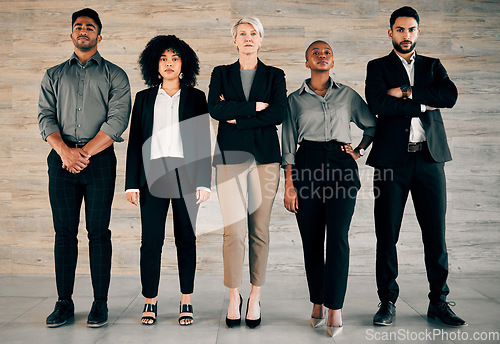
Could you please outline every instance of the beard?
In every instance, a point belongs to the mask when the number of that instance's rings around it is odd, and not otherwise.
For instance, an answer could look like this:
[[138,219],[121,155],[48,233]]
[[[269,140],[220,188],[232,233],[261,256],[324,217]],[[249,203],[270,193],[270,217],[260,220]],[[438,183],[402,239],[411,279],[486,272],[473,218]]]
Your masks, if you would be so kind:
[[402,54],[406,54],[412,52],[414,49],[416,45],[416,42],[413,43],[410,47],[411,48],[405,49],[401,47],[403,46],[399,45],[404,42],[408,42],[409,41],[404,41],[400,43],[399,43],[392,41],[393,46],[396,51]]
[[82,51],[89,51],[93,49],[97,44],[97,39],[93,40],[89,39],[90,40],[79,41],[77,37],[76,41],[75,39],[72,39],[75,47]]

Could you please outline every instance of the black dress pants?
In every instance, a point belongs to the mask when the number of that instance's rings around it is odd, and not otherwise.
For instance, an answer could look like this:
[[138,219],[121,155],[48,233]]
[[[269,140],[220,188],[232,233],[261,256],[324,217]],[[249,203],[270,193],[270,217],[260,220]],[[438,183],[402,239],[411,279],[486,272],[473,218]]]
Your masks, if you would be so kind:
[[[196,188],[186,187],[186,183],[182,183],[183,188],[179,188],[179,171],[175,169],[155,182],[149,190],[147,185],[140,189],[140,202],[142,234],[140,253],[140,260],[142,291],[143,296],[147,298],[155,298],[158,294],[161,266],[161,257],[165,234],[165,226],[168,209],[171,203],[173,210],[173,229],[177,254],[178,269],[180,284],[180,290],[182,294],[191,294],[194,289],[194,281],[196,265],[196,243],[195,228],[197,212],[199,207],[196,203]],[[168,198],[158,196],[168,194]],[[186,176],[182,173],[181,180]]]
[[85,214],[89,243],[90,267],[94,298],[98,300],[107,300],[110,278],[112,248],[111,243],[111,232],[108,227],[110,222],[112,201],[114,194],[116,174],[116,159],[113,147],[112,146],[91,157],[89,165],[78,174],[73,174],[62,168],[62,162],[58,154],[53,149],[47,157],[49,181],[49,195],[55,232],[55,243],[54,247],[56,282],[59,299],[71,299],[73,292],[78,252],[78,241],[77,237],[80,218],[80,211],[83,198],[85,202]]
[[446,281],[448,274],[448,258],[445,240],[446,186],[444,168],[444,163],[437,163],[431,157],[427,147],[423,150],[415,153],[407,153],[406,159],[401,165],[394,168],[375,168],[374,180],[375,206],[374,212],[377,242],[376,261],[376,275],[378,294],[381,301],[390,301],[395,302],[399,294],[399,287],[396,281],[398,274],[398,264],[396,246],[398,240],[405,206],[409,192],[411,192],[417,219],[421,229],[424,251],[424,258],[430,290],[429,299],[433,304],[441,300],[445,301],[449,291]]
[[[349,252],[348,233],[355,206],[357,193],[360,186],[357,165],[353,158],[341,150],[341,144],[334,142],[324,143],[303,141],[296,155],[296,163],[292,171],[298,199],[298,211],[296,216],[302,240],[306,273],[311,302],[315,304],[323,304],[330,309],[342,309],[344,301],[347,285],[349,262]],[[325,228],[326,230],[326,259],[325,256]]]

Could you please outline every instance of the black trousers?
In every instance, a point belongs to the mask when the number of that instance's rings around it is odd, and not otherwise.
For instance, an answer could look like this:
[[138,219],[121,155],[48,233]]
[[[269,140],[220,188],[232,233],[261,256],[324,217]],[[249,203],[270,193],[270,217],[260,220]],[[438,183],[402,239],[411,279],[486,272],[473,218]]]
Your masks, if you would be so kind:
[[111,232],[108,227],[110,222],[112,201],[114,194],[116,174],[116,159],[113,147],[112,146],[91,157],[90,163],[84,170],[77,174],[73,174],[63,169],[61,160],[58,154],[52,149],[47,159],[49,180],[49,195],[55,232],[55,243],[54,247],[56,282],[59,299],[71,299],[73,292],[78,252],[78,242],[77,238],[82,200],[85,199],[85,214],[89,243],[90,267],[94,298],[100,300],[107,300],[110,278],[112,248],[111,243]]
[[375,207],[374,211],[377,242],[376,261],[376,275],[378,294],[381,301],[390,301],[395,302],[399,294],[399,287],[396,281],[398,274],[398,265],[396,245],[398,241],[405,206],[409,192],[411,193],[418,222],[421,228],[427,276],[430,287],[429,300],[434,303],[440,300],[446,300],[449,290],[446,282],[448,274],[448,258],[445,239],[446,187],[444,168],[444,163],[437,163],[431,157],[426,147],[423,151],[412,153],[407,153],[407,158],[400,166],[393,168],[376,168],[374,176]]
[[[348,233],[355,206],[357,193],[360,186],[357,165],[353,158],[341,150],[339,143],[331,142],[327,144],[315,142],[307,142],[303,141],[296,155],[296,163],[292,171],[296,190],[298,197],[298,210],[296,217],[303,244],[304,259],[310,297],[310,301],[315,304],[323,304],[330,309],[342,309],[347,287],[349,261],[349,252]],[[326,259],[325,256],[325,231],[326,233]]]
[[[180,290],[182,294],[191,294],[194,289],[194,283],[196,264],[196,241],[195,230],[196,218],[199,206],[196,202],[196,190],[192,187],[187,187],[187,183],[183,182],[181,189],[179,178],[184,179],[186,174],[175,169],[155,182],[149,189],[147,185],[140,189],[140,202],[142,233],[140,253],[140,260],[142,291],[143,296],[147,298],[155,298],[158,294],[161,266],[161,257],[165,234],[165,226],[168,210],[171,203],[173,210],[173,229],[177,254],[178,269],[180,284]],[[166,194],[170,197],[160,197]]]

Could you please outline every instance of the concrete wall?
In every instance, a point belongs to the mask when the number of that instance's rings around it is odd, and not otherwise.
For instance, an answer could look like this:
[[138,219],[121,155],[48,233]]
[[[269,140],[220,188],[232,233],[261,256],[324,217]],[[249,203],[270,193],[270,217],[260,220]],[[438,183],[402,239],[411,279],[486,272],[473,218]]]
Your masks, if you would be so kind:
[[[200,88],[207,93],[210,74],[213,66],[235,62],[237,55],[232,43],[229,29],[234,19],[253,14],[261,19],[266,31],[260,58],[266,63],[286,70],[288,91],[294,91],[308,75],[303,62],[304,49],[312,40],[325,39],[332,44],[335,56],[334,79],[349,85],[363,95],[366,64],[369,60],[386,54],[392,49],[387,34],[389,14],[402,3],[390,0],[321,1],[313,2],[266,0],[242,1],[238,0],[178,1],[151,0],[119,1],[64,1],[0,1],[0,218],[0,273],[51,273],[53,269],[53,230],[47,190],[46,157],[50,148],[40,137],[36,118],[39,86],[44,70],[68,58],[74,49],[69,36],[71,29],[71,13],[83,7],[91,7],[99,12],[104,26],[99,50],[104,57],[124,68],[130,77],[133,95],[144,87],[137,65],[138,56],[149,39],[158,34],[174,34],[188,42],[197,52],[201,63]],[[499,236],[499,196],[500,90],[498,84],[500,73],[500,4],[495,1],[444,0],[440,1],[415,0],[411,4],[420,13],[422,30],[417,49],[419,53],[439,57],[458,87],[461,96],[454,109],[443,111],[454,160],[447,165],[449,206],[448,217],[448,243],[451,273],[468,275],[497,271],[500,253]],[[118,175],[111,227],[114,246],[113,273],[137,273],[140,238],[139,210],[126,202],[123,194],[124,168],[126,143],[115,145],[118,158]],[[362,263],[359,257],[374,256],[373,201],[370,191],[371,168],[360,162],[364,183],[351,229],[352,262],[351,274],[372,274],[375,268]],[[301,247],[294,217],[284,210],[280,191],[273,212],[270,270],[302,269]],[[221,222],[215,191],[213,196],[201,209],[199,220],[199,270],[222,271]],[[412,207],[408,205],[400,245],[402,270],[423,272],[420,236]],[[88,273],[87,240],[82,216],[78,273]],[[171,230],[169,224],[163,264],[167,269],[176,265]],[[296,254],[283,254],[296,249]]]

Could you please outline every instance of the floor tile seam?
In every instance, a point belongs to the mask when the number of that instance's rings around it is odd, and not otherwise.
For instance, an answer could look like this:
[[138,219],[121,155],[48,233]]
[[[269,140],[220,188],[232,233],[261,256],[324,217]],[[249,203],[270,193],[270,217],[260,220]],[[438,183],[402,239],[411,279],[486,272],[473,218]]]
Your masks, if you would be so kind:
[[[221,319],[224,313],[223,313],[226,297],[226,293],[224,293],[224,295],[222,298],[222,303],[221,303],[219,315],[218,320],[218,325],[214,344],[217,344],[219,339],[219,333],[221,329]],[[241,313],[240,316],[241,318]],[[223,324],[222,326],[224,326]]]
[[113,325],[120,319],[122,315],[126,313],[127,311],[135,301],[139,298],[140,294],[139,292],[129,303],[118,316],[115,320],[111,325]]
[[21,314],[7,322],[2,326],[0,326],[0,328],[4,326],[12,323],[38,306],[42,303],[51,298],[49,297],[44,297],[46,298],[42,298],[41,300],[31,307],[23,312]]
[[[482,292],[474,288],[470,288],[474,291],[483,296],[490,301],[495,303],[500,304],[500,299],[496,299],[486,295]],[[474,299],[476,298],[465,298],[468,300]]]
[[402,298],[398,298],[403,302],[415,312],[425,320],[427,320],[427,317],[422,314],[418,311],[412,306],[404,299]]

